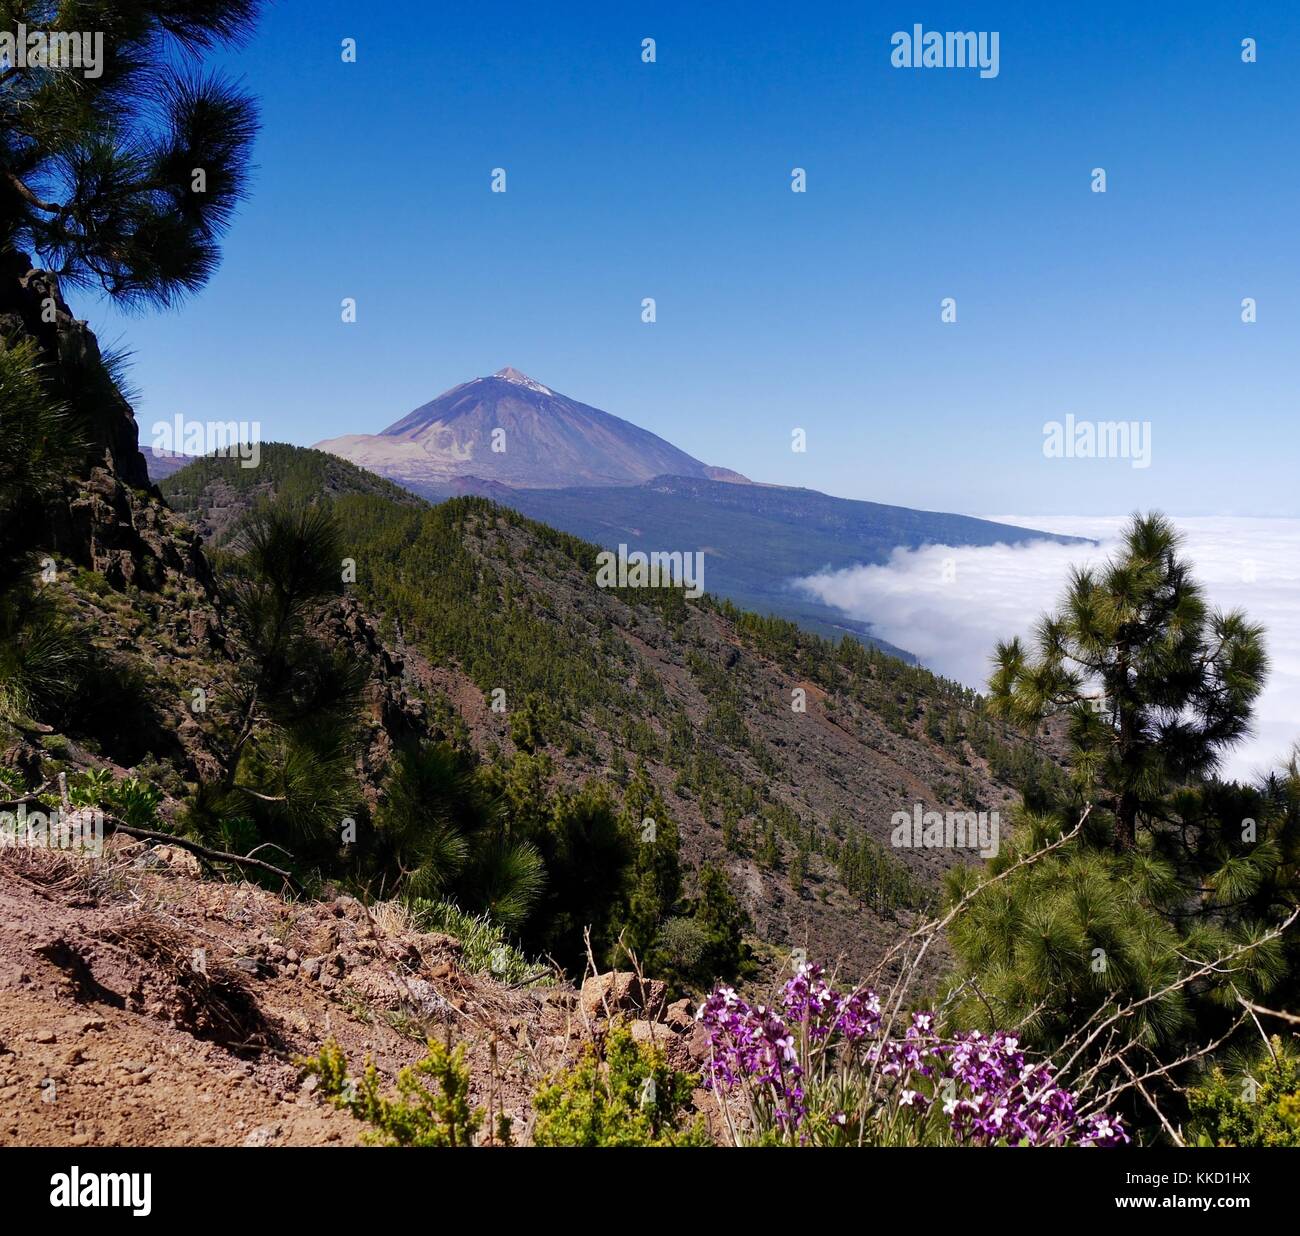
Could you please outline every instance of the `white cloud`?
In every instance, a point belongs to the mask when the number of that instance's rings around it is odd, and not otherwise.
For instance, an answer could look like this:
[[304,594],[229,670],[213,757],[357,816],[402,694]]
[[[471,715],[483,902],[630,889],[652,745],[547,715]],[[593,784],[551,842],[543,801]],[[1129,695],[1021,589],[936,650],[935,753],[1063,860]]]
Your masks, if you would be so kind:
[[[935,546],[894,552],[886,565],[859,567],[808,577],[797,584],[855,619],[870,622],[876,635],[914,653],[934,671],[980,689],[985,686],[996,641],[1029,633],[1037,617],[1059,603],[1071,566],[1105,560],[1127,518],[1004,516],[997,519],[1050,532],[1097,538],[1098,547],[1039,542],[978,547]],[[1186,538],[1184,548],[1211,603],[1223,609],[1240,608],[1266,628],[1266,644],[1272,664],[1267,686],[1256,706],[1256,734],[1229,754],[1224,770],[1241,778],[1277,766],[1300,736],[1300,520],[1202,517],[1174,520]]]

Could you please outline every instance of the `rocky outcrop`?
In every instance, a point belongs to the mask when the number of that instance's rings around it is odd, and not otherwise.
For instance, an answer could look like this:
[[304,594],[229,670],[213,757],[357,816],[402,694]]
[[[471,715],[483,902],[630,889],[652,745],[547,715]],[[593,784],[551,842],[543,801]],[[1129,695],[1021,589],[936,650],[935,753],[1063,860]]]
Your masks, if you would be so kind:
[[149,592],[160,588],[170,572],[195,580],[205,592],[211,592],[213,581],[210,567],[198,536],[184,527],[158,498],[129,487],[106,466],[94,466],[84,481],[70,485],[65,509],[51,510],[51,548],[85,567],[100,573],[116,588],[136,587]]
[[[50,394],[69,408],[86,449],[80,466],[20,530],[18,543],[38,557],[49,553],[100,575],[113,591],[145,594],[132,613],[140,627],[163,638],[120,638],[112,654],[127,659],[146,649],[150,680],[200,682],[221,678],[220,665],[238,653],[201,535],[172,510],[150,482],[132,409],[118,388],[91,329],[72,315],[53,274],[34,268],[22,254],[0,255],[0,349],[34,339]],[[311,632],[365,671],[366,730],[359,754],[359,775],[373,803],[395,745],[428,736],[424,704],[407,689],[408,671],[402,657],[387,648],[368,614],[354,598],[345,597],[322,608],[310,624]],[[187,706],[167,735],[182,750],[186,777],[205,779],[215,771],[200,728]],[[69,601],[84,621],[93,612],[105,627],[123,622],[115,604],[78,591],[73,580]],[[203,663],[208,654],[217,654],[214,666]]]
[[138,429],[132,409],[105,370],[97,338],[84,321],[75,318],[62,296],[56,275],[33,267],[24,253],[0,254],[0,340],[24,336],[35,339],[48,366],[53,392],[81,414],[88,443],[88,465],[104,467],[123,483],[148,492],[152,489],[145,462],[138,445]]
[[658,1021],[665,1010],[667,988],[663,980],[643,979],[633,972],[610,971],[587,979],[583,984],[580,995],[581,1009],[589,1022],[615,1018],[621,1015],[638,1020]]
[[176,521],[149,480],[134,414],[104,362],[95,334],[71,313],[53,273],[33,268],[24,254],[0,254],[0,350],[27,338],[36,342],[52,397],[68,405],[86,448],[79,474],[67,482],[65,501],[50,503],[33,527],[38,546],[64,555],[83,567],[102,573],[113,586],[158,590],[172,573],[186,576],[211,592],[211,573],[199,539]]
[[425,704],[409,692],[406,662],[382,641],[369,614],[356,599],[347,595],[322,609],[309,624],[310,633],[344,654],[367,672],[364,690],[367,730],[360,752],[358,770],[369,797],[373,801],[395,748],[405,743],[442,735],[430,732]]

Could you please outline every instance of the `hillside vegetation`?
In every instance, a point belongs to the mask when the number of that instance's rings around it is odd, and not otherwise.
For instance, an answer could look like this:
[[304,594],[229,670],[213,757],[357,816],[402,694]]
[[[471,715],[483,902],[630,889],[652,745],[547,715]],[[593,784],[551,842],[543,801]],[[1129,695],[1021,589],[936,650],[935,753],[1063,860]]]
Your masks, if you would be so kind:
[[[617,815],[633,856],[629,899],[643,908],[624,940],[669,972],[701,982],[738,973],[748,945],[719,972],[715,919],[749,927],[759,961],[777,965],[797,947],[868,963],[882,952],[893,922],[933,902],[937,866],[953,856],[888,849],[891,815],[918,802],[949,807],[996,807],[1019,784],[1053,777],[1053,765],[1023,742],[1003,743],[973,694],[851,640],[836,646],[784,622],[655,591],[603,592],[594,586],[596,548],[475,497],[430,506],[331,456],[272,444],[255,470],[229,460],[202,460],[163,483],[167,499],[219,544],[237,543],[239,522],[262,503],[307,498],[329,511],[344,535],[341,553],[356,564],[352,592],[373,615],[384,638],[411,660],[415,685],[456,746],[471,759],[535,850],[556,865],[555,824],[527,833],[528,799],[559,792],[564,813]],[[526,941],[580,963],[580,923],[567,942],[524,932]],[[552,892],[539,894],[547,922],[574,922],[574,910]],[[653,819],[653,843],[635,840]]]
[[[127,306],[174,305],[204,287],[247,183],[257,106],[234,81],[192,63],[252,31],[257,0],[83,0],[77,18],[115,48],[99,77],[11,65],[0,98],[0,1004],[0,1143],[505,1145],[1300,1145],[1294,1028],[1300,993],[1300,755],[1251,785],[1222,780],[1223,757],[1248,731],[1269,670],[1268,631],[1208,603],[1169,519],[1135,514],[1110,561],[1072,574],[1058,608],[997,649],[987,699],[850,638],[835,641],[679,588],[602,589],[592,545],[474,495],[432,505],[320,453],[269,445],[256,465],[208,458],[151,487],[121,369],[63,299],[64,286],[89,286]],[[790,496],[728,485],[720,503],[788,523]],[[980,811],[996,827],[983,854],[955,824]]]

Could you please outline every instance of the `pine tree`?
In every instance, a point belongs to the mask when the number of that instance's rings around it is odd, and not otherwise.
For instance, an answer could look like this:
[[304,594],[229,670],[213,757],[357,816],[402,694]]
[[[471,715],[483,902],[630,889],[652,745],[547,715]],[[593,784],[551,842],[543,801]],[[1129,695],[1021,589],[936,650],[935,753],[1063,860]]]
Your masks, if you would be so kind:
[[787,874],[789,888],[797,897],[801,897],[803,893],[806,870],[806,858],[803,851],[797,850],[790,860]]
[[[0,30],[8,57],[0,65],[0,314],[18,330],[0,341],[0,711],[14,715],[56,706],[73,695],[88,666],[87,650],[31,581],[31,550],[48,539],[50,510],[65,477],[107,447],[115,454],[128,424],[131,460],[116,459],[122,477],[143,484],[147,479],[135,453],[135,429],[119,387],[121,358],[102,354],[89,332],[69,340],[55,324],[64,308],[55,281],[28,283],[29,252],[67,284],[97,287],[122,302],[167,304],[204,284],[218,262],[220,237],[245,189],[256,120],[251,100],[225,80],[198,70],[198,54],[251,32],[260,0],[0,0]],[[39,53],[52,38],[80,53],[80,64]]]
[[191,812],[191,824],[203,833],[221,832],[232,819],[253,821],[259,837],[291,845],[300,859],[313,852],[322,859],[335,853],[345,819],[354,817],[361,799],[355,773],[357,725],[365,667],[311,631],[311,619],[342,590],[342,545],[338,524],[328,509],[279,501],[258,508],[243,523],[234,554],[227,556],[223,583],[241,645],[238,666],[203,716],[206,738],[221,772],[202,787]]
[[[636,847],[625,944],[643,957],[649,954],[659,930],[672,914],[682,894],[679,830],[657,789],[650,780],[643,762],[639,759],[625,792],[623,818],[636,839]],[[609,959],[616,962],[621,959],[616,956]]]
[[448,897],[470,861],[472,841],[484,829],[492,807],[470,759],[446,743],[413,745],[397,752],[383,786],[374,821],[386,887],[396,886],[403,896],[423,898]]
[[221,45],[236,43],[252,31],[261,3],[255,0],[0,0],[0,31],[103,35],[96,71],[83,65],[39,63],[25,56],[0,69],[0,250],[31,250],[66,283],[98,287],[120,301],[166,304],[203,286],[217,265],[220,238],[245,191],[257,115],[250,99],[225,78],[198,69],[198,55]]
[[75,457],[78,445],[66,408],[51,398],[42,381],[35,346],[29,339],[9,348],[0,347],[0,720],[34,719],[72,701],[89,664],[84,639],[63,619],[35,581],[35,563],[29,547],[49,490],[57,485]]
[[593,950],[598,957],[607,956],[616,940],[626,911],[638,842],[607,786],[593,780],[578,790],[561,790],[553,800],[546,830],[538,839],[547,870],[547,887],[525,937],[532,950],[554,957],[572,974],[581,974],[586,964],[583,930],[589,930]]
[[[1285,941],[1256,942],[1284,919],[1300,895],[1297,779],[1289,772],[1257,788],[1222,783],[1213,778],[1225,750],[1249,729],[1251,705],[1263,685],[1266,663],[1261,630],[1239,613],[1217,614],[1207,607],[1167,519],[1135,516],[1117,557],[1099,571],[1076,571],[1062,612],[1040,621],[1035,657],[1015,641],[999,646],[990,711],[1028,729],[1063,716],[1068,746],[1069,782],[1058,788],[1041,781],[1015,814],[1015,830],[986,869],[960,866],[948,874],[949,903],[986,884],[950,927],[957,965],[952,987],[957,1021],[987,1029],[1015,1027],[1034,1048],[1051,1051],[1097,1012],[1145,1002],[1115,1028],[1119,1041],[1136,1040],[1165,1062],[1231,1028],[1239,998],[1294,992],[1299,969]],[[1237,950],[1231,965],[1180,985],[1189,969]],[[1073,839],[1021,868],[1017,861],[1058,841],[1087,813],[1087,824]]]
[[1252,706],[1263,686],[1268,666],[1260,628],[1239,612],[1211,613],[1179,549],[1179,535],[1163,515],[1136,516],[1125,535],[1122,553],[1100,571],[1081,569],[1074,571],[1062,613],[1043,617],[1037,630],[1037,656],[1031,658],[1018,639],[999,644],[990,688],[992,713],[1030,730],[1053,716],[1066,716],[1075,783],[1082,796],[1106,810],[1113,822],[1116,849],[1133,848],[1139,831],[1165,820],[1170,791],[1217,772],[1223,752],[1248,732]]
[[79,447],[70,411],[47,390],[36,341],[21,338],[8,348],[0,340],[0,588],[13,584],[30,566],[28,550],[34,530],[41,526],[39,510],[75,461]]

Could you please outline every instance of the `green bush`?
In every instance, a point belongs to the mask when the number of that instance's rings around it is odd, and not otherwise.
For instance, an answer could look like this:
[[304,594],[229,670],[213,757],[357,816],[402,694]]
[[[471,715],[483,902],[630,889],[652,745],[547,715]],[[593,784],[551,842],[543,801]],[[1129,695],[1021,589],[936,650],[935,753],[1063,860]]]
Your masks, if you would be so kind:
[[75,807],[98,807],[103,805],[111,791],[115,780],[110,769],[89,769],[69,781],[69,798]]
[[118,817],[125,823],[135,827],[153,829],[159,828],[158,808],[163,798],[162,791],[147,781],[133,776],[117,782],[108,769],[91,769],[81,774],[69,784],[69,797],[74,806],[100,808]]
[[529,692],[525,697],[522,704],[511,712],[509,724],[509,732],[512,741],[518,749],[527,753],[537,753],[549,743],[560,723],[554,707],[544,696]]
[[[348,1077],[346,1056],[335,1039],[330,1038],[317,1056],[299,1061],[305,1073],[317,1076],[323,1095],[337,1107],[374,1127],[367,1140],[384,1145],[428,1147],[470,1146],[483,1121],[483,1110],[469,1107],[469,1070],[465,1064],[463,1044],[453,1050],[430,1038],[424,1059],[399,1071],[394,1098],[381,1095],[378,1071],[369,1057],[360,1080]],[[425,1077],[437,1083],[436,1092],[424,1084]]]
[[128,825],[144,828],[156,828],[158,824],[157,810],[164,796],[158,788],[138,778],[131,777],[117,783],[106,802]]
[[538,1146],[671,1146],[711,1144],[702,1119],[698,1118],[687,1124],[684,1109],[699,1078],[670,1069],[661,1050],[636,1043],[626,1027],[613,1028],[607,1041],[603,1063],[594,1045],[588,1045],[581,1060],[542,1086],[535,1096],[536,1121],[533,1139]]
[[1199,1145],[1265,1147],[1273,1146],[1300,1147],[1300,1057],[1285,1049],[1281,1039],[1275,1036],[1270,1043],[1270,1053],[1254,1067],[1239,1076],[1230,1077],[1217,1066],[1204,1084],[1188,1091],[1188,1102],[1192,1119],[1189,1127]]

